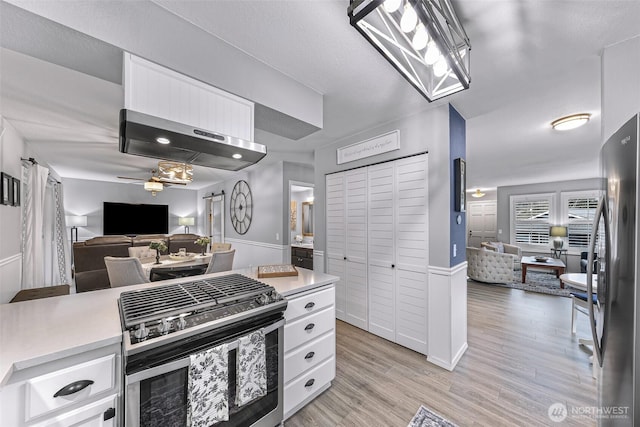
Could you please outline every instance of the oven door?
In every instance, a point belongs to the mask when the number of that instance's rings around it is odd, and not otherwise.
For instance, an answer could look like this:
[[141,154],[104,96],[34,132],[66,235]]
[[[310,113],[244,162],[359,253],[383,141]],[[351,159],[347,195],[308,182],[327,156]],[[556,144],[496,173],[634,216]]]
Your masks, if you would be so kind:
[[[215,426],[271,426],[279,425],[283,418],[282,398],[283,394],[283,332],[284,320],[280,317],[277,321],[249,329],[242,327],[214,335],[202,337],[195,341],[173,343],[139,355],[125,365],[125,426],[130,427],[183,427],[187,425],[188,394],[187,390],[190,355],[226,342],[229,346],[229,380],[228,384],[229,420],[215,424]],[[265,334],[267,381],[267,395],[239,408],[235,403],[237,338],[264,327]]]

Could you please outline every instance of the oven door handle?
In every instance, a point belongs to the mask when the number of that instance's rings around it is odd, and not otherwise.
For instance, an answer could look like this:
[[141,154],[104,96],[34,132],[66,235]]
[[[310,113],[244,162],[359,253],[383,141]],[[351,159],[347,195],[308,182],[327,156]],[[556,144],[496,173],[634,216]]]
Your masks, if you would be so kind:
[[[189,356],[158,366],[134,373],[125,377],[125,382],[126,386],[160,375],[187,367],[190,365],[190,357]],[[263,327],[265,335],[279,328],[284,326],[285,321],[283,319],[264,328]],[[237,339],[227,343],[229,351],[238,348],[239,340]]]

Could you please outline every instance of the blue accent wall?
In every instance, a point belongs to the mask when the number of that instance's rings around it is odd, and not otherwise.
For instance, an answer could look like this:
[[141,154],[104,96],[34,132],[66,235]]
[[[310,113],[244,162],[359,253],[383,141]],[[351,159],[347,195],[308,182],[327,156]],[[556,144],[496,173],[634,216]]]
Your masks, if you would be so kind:
[[[466,121],[454,107],[449,104],[449,141],[450,145],[449,150],[450,156],[449,160],[450,180],[450,245],[449,249],[450,257],[450,267],[456,266],[466,260],[466,212],[455,212],[455,185],[454,160],[458,158],[466,159]],[[459,214],[462,220],[460,224],[457,224],[456,219]],[[456,245],[456,257],[453,253],[453,246]]]

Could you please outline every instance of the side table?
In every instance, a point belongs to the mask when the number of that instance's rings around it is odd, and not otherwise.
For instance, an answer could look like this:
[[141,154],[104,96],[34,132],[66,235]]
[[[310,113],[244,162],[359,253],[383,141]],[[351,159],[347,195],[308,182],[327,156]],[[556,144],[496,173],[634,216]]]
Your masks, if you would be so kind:
[[568,250],[566,249],[560,249],[550,248],[550,252],[553,258],[557,259],[561,259],[563,255],[565,259],[565,265],[568,265]]

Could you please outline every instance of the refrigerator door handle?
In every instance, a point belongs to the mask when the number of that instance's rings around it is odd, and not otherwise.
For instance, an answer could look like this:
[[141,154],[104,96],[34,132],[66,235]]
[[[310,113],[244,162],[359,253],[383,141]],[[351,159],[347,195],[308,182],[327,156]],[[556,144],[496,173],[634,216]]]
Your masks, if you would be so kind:
[[[587,298],[592,301],[593,295],[593,272],[595,247],[600,220],[602,215],[605,229],[605,257],[609,257],[609,246],[608,242],[609,236],[608,207],[606,195],[603,195],[598,205],[594,219],[588,253],[586,280],[587,288]],[[597,334],[595,315],[593,303],[588,303],[589,321],[592,334],[594,353],[600,366],[602,366],[603,358],[603,349]],[[601,317],[601,321],[604,321],[604,317]],[[597,305],[600,307],[600,300]],[[608,264],[604,266],[608,269]],[[596,360],[594,357],[594,364]],[[604,273],[607,274],[606,270]]]

